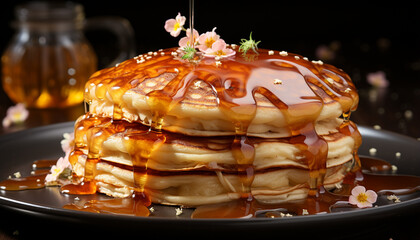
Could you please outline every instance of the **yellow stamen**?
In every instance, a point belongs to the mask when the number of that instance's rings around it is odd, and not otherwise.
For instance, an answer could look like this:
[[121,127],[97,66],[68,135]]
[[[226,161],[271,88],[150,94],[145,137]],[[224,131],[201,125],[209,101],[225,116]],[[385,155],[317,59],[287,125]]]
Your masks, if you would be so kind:
[[53,176],[57,176],[61,173],[61,169],[59,168],[55,168],[52,173]]
[[177,21],[174,26],[174,31],[176,31],[180,26],[180,25]]
[[205,41],[205,45],[209,48],[211,48],[213,43],[216,41],[212,38],[207,38]]
[[368,198],[366,194],[364,193],[360,193],[357,197],[358,202],[362,203],[367,202],[367,198]]
[[218,56],[222,56],[226,54],[222,51],[224,50],[218,50],[218,51],[214,53],[214,54]]

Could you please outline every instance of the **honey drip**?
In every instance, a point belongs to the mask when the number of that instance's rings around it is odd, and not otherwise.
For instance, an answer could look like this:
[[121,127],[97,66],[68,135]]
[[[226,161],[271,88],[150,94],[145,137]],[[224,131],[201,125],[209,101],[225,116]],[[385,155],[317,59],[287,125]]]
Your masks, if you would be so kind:
[[[314,126],[315,122],[322,110],[324,102],[334,100],[339,102],[344,109],[355,109],[358,101],[354,86],[350,79],[346,74],[330,65],[317,65],[303,59],[297,55],[282,56],[269,54],[267,50],[260,50],[260,54],[251,60],[238,54],[235,58],[224,59],[221,66],[215,64],[215,60],[205,58],[200,61],[190,62],[184,61],[170,55],[177,49],[162,50],[158,57],[153,57],[139,65],[135,59],[125,61],[117,67],[101,70],[92,76],[87,85],[87,93],[94,86],[97,99],[104,99],[107,91],[114,102],[113,120],[124,119],[121,107],[123,103],[122,96],[129,89],[134,89],[145,80],[157,77],[165,73],[170,73],[175,76],[161,89],[151,91],[145,95],[152,114],[149,133],[142,133],[135,136],[131,133],[125,138],[136,138],[135,144],[126,144],[132,158],[136,182],[136,191],[142,192],[147,181],[147,160],[153,153],[165,140],[160,133],[166,114],[176,105],[183,100],[192,83],[198,79],[210,85],[213,90],[220,108],[227,118],[230,119],[235,130],[235,139],[232,145],[232,151],[237,164],[237,170],[243,188],[235,190],[241,194],[242,198],[252,201],[251,187],[254,177],[254,168],[253,164],[255,153],[254,145],[247,139],[248,128],[256,114],[257,104],[255,98],[256,93],[263,95],[285,115],[290,127],[290,131],[293,136],[300,136],[295,144],[299,146],[310,170],[310,195],[316,195],[318,188],[322,186],[326,168],[326,160],[328,149],[327,142],[317,135]],[[280,79],[282,84],[274,84],[275,79]]]
[[[389,174],[392,166],[384,160],[367,157],[360,157],[360,169],[347,173],[340,188],[328,190],[321,186],[316,194],[305,199],[276,204],[263,204],[256,201],[251,201],[247,198],[243,197],[237,200],[225,203],[199,206],[193,211],[191,218],[239,218],[262,217],[272,218],[297,215],[326,213],[339,211],[358,210],[355,206],[349,204],[348,199],[352,189],[359,184],[367,189],[375,191],[382,200],[380,204],[398,204],[386,199],[388,195],[407,196],[407,199],[416,198],[420,189],[420,177],[416,176]],[[147,194],[147,184],[145,194],[139,192],[130,197],[124,198],[114,198],[102,200],[94,199],[88,200],[81,205],[75,204],[68,204],[62,207],[66,209],[99,213],[121,214],[146,217],[151,214],[147,207],[149,203],[145,202],[144,198]],[[35,175],[9,179],[0,182],[0,189],[10,191],[45,188],[44,180],[50,165],[55,161],[36,161],[31,165],[36,167]],[[134,126],[135,131],[130,130],[133,124],[121,121],[116,123],[125,126],[124,131],[122,127],[115,128],[134,138],[136,136],[143,140],[142,134],[146,134],[149,130],[145,127]],[[169,142],[180,138],[178,134],[160,132],[161,136],[165,136],[165,140]],[[357,131],[354,125],[350,122],[343,131],[349,133]],[[146,172],[159,175],[177,173],[163,173],[159,171],[152,172],[150,168]],[[135,169],[134,171],[144,172],[144,170]],[[86,184],[82,184],[76,188],[81,188]],[[252,142],[259,139],[251,139],[247,138]]]
[[133,166],[134,182],[134,191],[133,198],[142,199],[143,203],[147,206],[151,205],[151,200],[147,194],[145,188],[147,181],[147,164],[150,158],[154,151],[160,147],[166,140],[165,135],[163,135],[161,131],[157,131],[152,128],[147,131],[132,132],[125,134],[124,139],[124,144],[129,154],[130,154]]
[[[91,119],[87,114],[85,119],[88,119],[85,124],[79,124],[82,126],[77,126],[80,132],[75,137],[75,148],[72,152],[69,161],[74,163],[83,151],[80,150],[78,146],[86,146],[88,150],[85,165],[83,182],[78,183],[68,184],[61,187],[62,193],[71,194],[78,194],[82,195],[95,194],[97,190],[97,186],[95,181],[96,171],[96,165],[100,160],[100,154],[103,142],[113,134],[124,130],[124,125],[118,124],[112,124],[112,121],[101,122],[102,119],[96,117]],[[83,143],[83,138],[82,133],[85,133],[87,137],[87,145]]]
[[328,150],[328,145],[326,141],[316,133],[315,128],[313,125],[315,123],[308,123],[307,125],[300,129],[300,134],[297,138],[293,138],[291,142],[299,146],[309,168],[309,176],[310,174],[309,185],[310,190],[309,192],[309,196],[315,196],[319,187],[323,185],[324,178],[326,171],[326,165]]
[[[95,101],[110,98],[114,104],[112,118],[108,119],[88,113],[75,124],[75,146],[70,156],[70,161],[73,165],[81,156],[86,158],[84,179],[79,183],[70,184],[62,187],[63,192],[71,194],[91,194],[96,192],[96,165],[101,159],[101,146],[104,140],[116,133],[123,133],[124,144],[131,157],[134,176],[134,193],[131,199],[147,206],[151,203],[147,193],[148,161],[163,143],[168,142],[168,135],[162,133],[165,123],[165,117],[175,106],[184,100],[187,92],[195,81],[200,80],[211,87],[221,111],[231,122],[235,133],[231,147],[236,163],[236,171],[242,184],[241,189],[234,189],[241,195],[240,204],[245,214],[252,213],[258,204],[254,201],[251,190],[255,175],[254,165],[255,149],[248,136],[248,129],[257,112],[256,93],[262,95],[282,112],[288,124],[292,142],[301,150],[301,155],[309,168],[311,201],[316,201],[323,190],[323,181],[326,170],[326,162],[328,147],[324,139],[315,132],[315,123],[326,103],[337,101],[343,109],[355,110],[358,102],[358,96],[350,79],[344,72],[328,64],[315,64],[295,54],[284,56],[277,54],[271,55],[268,50],[261,49],[252,59],[238,54],[234,57],[223,59],[217,65],[215,59],[203,57],[200,61],[188,62],[172,55],[177,49],[173,48],[162,51],[139,64],[136,59],[127,60],[116,67],[101,70],[93,74],[86,86],[85,101],[89,104]],[[140,84],[146,80],[158,77],[163,74],[172,74],[173,78],[162,88],[151,91],[146,94],[147,103],[152,114],[147,131],[127,131],[125,124],[111,124],[126,121],[123,110],[123,97],[127,90],[142,91]],[[345,120],[341,132],[349,135],[358,130]],[[92,202],[88,209],[95,211],[98,204]],[[95,99],[91,99],[89,93],[94,90]],[[87,145],[83,138],[86,134],[88,138]],[[357,146],[353,151],[357,159]]]
[[[415,176],[397,175],[390,175],[384,174],[389,168],[390,164],[380,159],[376,159],[364,157],[361,160],[362,168],[356,172],[346,175],[341,187],[330,191],[321,186],[315,195],[305,199],[276,204],[262,204],[256,201],[248,202],[242,200],[238,200],[226,203],[200,206],[192,213],[192,218],[239,218],[262,217],[275,218],[280,217],[302,215],[309,215],[341,211],[356,210],[357,207],[349,204],[348,201],[351,191],[355,186],[360,185],[376,192],[380,198],[385,198],[390,195],[407,195],[420,191],[420,177]],[[389,166],[384,168],[382,166]]]

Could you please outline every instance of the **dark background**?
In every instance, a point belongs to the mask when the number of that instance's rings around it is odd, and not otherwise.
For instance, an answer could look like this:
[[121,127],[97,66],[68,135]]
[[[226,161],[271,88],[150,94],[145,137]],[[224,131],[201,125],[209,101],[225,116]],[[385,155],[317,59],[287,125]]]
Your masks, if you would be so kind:
[[[248,38],[251,31],[255,40],[261,40],[259,47],[276,50],[283,50],[303,55],[312,60],[321,60],[339,67],[349,74],[358,88],[361,99],[358,110],[353,115],[352,119],[359,124],[368,126],[379,125],[385,129],[419,138],[420,102],[420,9],[414,6],[393,4],[367,5],[341,3],[336,5],[304,4],[287,4],[283,1],[227,1],[215,0],[209,1],[195,0],[195,27],[200,34],[217,27],[216,32],[228,43],[239,43],[242,38]],[[174,18],[178,12],[187,17],[186,28],[188,27],[188,1],[151,1],[106,0],[102,1],[75,1],[84,5],[86,18],[101,16],[117,16],[125,18],[131,23],[135,33],[136,49],[138,54],[165,48],[177,46],[179,40],[185,33],[175,38],[165,31],[164,24],[167,19]],[[104,68],[115,56],[118,51],[115,47],[116,37],[104,31],[85,33],[99,57],[99,68]],[[10,25],[14,18],[14,6],[25,1],[3,1],[0,10],[0,52],[3,52],[15,31]],[[385,89],[375,89],[366,82],[366,74],[383,70],[391,85]],[[0,87],[0,109],[3,113],[6,107],[12,104]],[[43,117],[35,111],[29,115],[35,119],[36,125],[51,124],[52,120],[37,120]],[[322,48],[327,49],[329,56],[318,56],[317,49]]]
[[[334,49],[335,57],[323,61],[335,65],[346,71],[360,87],[364,86],[365,74],[371,72],[384,71],[394,87],[403,84],[420,86],[418,82],[420,75],[420,9],[410,6],[402,7],[369,5],[365,6],[349,7],[343,4],[333,6],[297,4],[293,5],[284,5],[274,1],[259,1],[255,2],[214,0],[210,1],[196,0],[195,5],[195,28],[201,33],[217,28],[216,32],[228,43],[239,43],[241,38],[247,38],[252,30],[255,40],[262,40],[258,47],[297,53],[317,61],[316,49],[320,46]],[[180,37],[174,38],[163,29],[165,20],[175,17],[179,12],[188,18],[188,1],[139,1],[116,0],[112,1],[75,1],[84,4],[86,18],[107,15],[124,17],[129,20],[135,32],[137,52],[141,53],[176,46]],[[102,32],[90,32],[86,34],[100,57],[100,67],[104,66],[113,55],[112,42],[116,39],[113,35]],[[14,32],[9,23],[14,19],[14,6],[24,1],[3,1],[0,12],[1,24],[0,52],[3,52]],[[186,28],[189,22],[187,18]]]

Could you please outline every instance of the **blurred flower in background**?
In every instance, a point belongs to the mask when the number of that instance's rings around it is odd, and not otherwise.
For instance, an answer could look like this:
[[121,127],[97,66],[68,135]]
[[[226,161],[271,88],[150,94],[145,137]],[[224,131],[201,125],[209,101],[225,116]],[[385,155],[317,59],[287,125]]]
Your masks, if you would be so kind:
[[27,119],[29,115],[29,111],[26,109],[24,104],[21,103],[17,104],[17,105],[9,107],[6,114],[6,117],[3,119],[2,124],[4,128],[8,128],[9,127],[13,124],[18,124],[23,122]]
[[377,72],[368,73],[367,76],[367,82],[371,85],[376,88],[385,88],[389,86],[389,82],[386,76],[385,72],[381,71],[377,71]]

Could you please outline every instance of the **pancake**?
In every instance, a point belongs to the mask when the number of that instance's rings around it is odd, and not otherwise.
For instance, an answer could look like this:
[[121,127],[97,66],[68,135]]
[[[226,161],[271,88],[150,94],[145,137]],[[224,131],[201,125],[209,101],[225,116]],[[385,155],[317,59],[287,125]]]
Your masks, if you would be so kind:
[[[238,176],[232,173],[225,173],[221,171],[217,171],[210,173],[193,172],[189,174],[171,175],[148,174],[148,181],[146,191],[151,198],[152,202],[167,205],[180,205],[188,207],[196,207],[201,205],[221,203],[230,201],[241,198],[241,192],[236,190],[241,188],[241,182]],[[307,198],[309,189],[309,175],[307,170],[296,168],[283,169],[279,168],[270,171],[262,172],[257,172],[251,188],[251,192],[254,198],[260,202],[269,204],[285,202]],[[106,161],[97,163],[97,174],[95,178],[98,187],[98,191],[110,196],[119,198],[132,196],[134,186],[133,183],[133,172],[124,168],[120,168]],[[341,183],[350,165],[342,165],[335,167],[329,168],[326,173],[324,185],[327,189],[332,188]]]
[[215,60],[205,59],[196,64],[182,62],[171,54],[176,49],[167,49],[156,53],[140,57],[128,60],[115,67],[99,71],[92,76],[86,86],[86,99],[90,106],[89,111],[97,116],[115,117],[114,115],[131,122],[138,122],[150,126],[154,118],[153,113],[157,111],[162,118],[163,129],[188,135],[207,136],[234,135],[236,122],[247,125],[246,131],[249,136],[268,137],[287,137],[296,135],[301,126],[310,123],[328,122],[354,110],[358,103],[358,96],[354,86],[347,74],[331,65],[306,60],[301,56],[294,54],[281,55],[276,51],[259,50],[259,54],[252,61],[238,53],[233,60],[223,60],[221,65],[217,65]]
[[145,205],[152,203],[191,206],[220,203],[238,199],[250,202],[255,200],[266,204],[286,202],[316,195],[320,186],[331,187],[340,183],[352,167],[361,167],[356,153],[362,141],[356,125],[349,120],[351,112],[357,108],[358,96],[354,85],[348,75],[341,70],[319,61],[309,61],[299,55],[263,49],[256,54],[236,54],[231,57],[219,59],[199,56],[194,61],[182,60],[177,49],[173,48],[137,56],[111,68],[101,70],[92,75],[86,85],[85,100],[89,106],[89,111],[75,122],[74,147],[69,159],[73,167],[73,176],[83,181],[61,187],[66,193],[89,194],[99,192],[115,197],[128,197],[145,200]]
[[[193,137],[164,131],[165,142],[152,152],[147,161],[147,170],[135,169],[133,165],[133,154],[128,146],[138,146],[137,141],[143,141],[136,138],[130,138],[134,133],[139,135],[148,134],[149,128],[145,126],[124,121],[111,121],[107,118],[95,118],[94,121],[87,115],[78,119],[77,126],[81,126],[86,121],[85,128],[76,128],[75,136],[82,139],[84,147],[80,147],[81,152],[73,162],[74,173],[80,177],[85,176],[86,160],[89,154],[89,148],[92,143],[92,135],[103,136],[99,148],[99,161],[95,166],[95,179],[99,192],[115,197],[127,197],[135,190],[134,175],[139,172],[147,175],[145,187],[153,202],[173,205],[194,206],[226,202],[240,197],[241,181],[232,147],[235,137]],[[302,146],[294,138],[268,139],[264,138],[250,137],[249,142],[255,147],[255,157],[253,163],[255,174],[251,187],[251,193],[258,200],[264,203],[276,203],[305,198],[309,189],[309,173],[308,162],[303,153]],[[327,141],[328,147],[324,185],[328,187],[340,183],[353,162],[354,149],[358,147],[360,135],[355,130],[350,136],[337,130],[336,132],[321,136]],[[140,154],[140,147],[135,154]],[[348,123],[354,127],[354,123]]]

